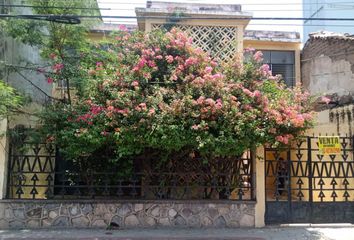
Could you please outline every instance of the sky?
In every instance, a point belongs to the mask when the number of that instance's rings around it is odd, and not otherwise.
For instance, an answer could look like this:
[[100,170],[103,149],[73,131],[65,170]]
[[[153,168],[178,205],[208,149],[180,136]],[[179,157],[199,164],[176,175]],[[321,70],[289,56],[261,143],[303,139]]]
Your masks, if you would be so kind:
[[[211,0],[158,0],[160,1],[177,2],[200,3],[210,3],[212,4],[216,2],[220,4],[242,4],[242,11],[253,13],[253,17],[302,17],[302,0],[223,0],[219,1]],[[109,8],[109,10],[101,10],[101,14],[104,16],[135,16],[135,11],[133,10],[137,7],[146,7],[146,0],[98,0],[99,6],[101,8]],[[253,30],[266,30],[289,31],[295,31],[302,34],[302,21],[274,21],[252,20],[246,29]],[[136,20],[132,19],[103,19],[108,23],[127,24],[132,23],[136,23]]]

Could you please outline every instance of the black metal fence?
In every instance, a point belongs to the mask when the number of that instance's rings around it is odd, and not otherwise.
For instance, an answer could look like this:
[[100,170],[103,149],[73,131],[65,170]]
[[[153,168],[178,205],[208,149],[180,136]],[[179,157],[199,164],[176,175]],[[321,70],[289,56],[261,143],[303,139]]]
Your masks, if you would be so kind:
[[173,171],[156,171],[139,166],[139,171],[135,171],[123,177],[119,168],[111,168],[105,171],[97,171],[91,168],[84,171],[78,171],[68,168],[57,168],[60,159],[54,146],[46,144],[35,144],[23,143],[20,149],[16,147],[10,147],[7,192],[7,198],[12,199],[87,199],[98,198],[121,199],[199,199],[254,200],[252,176],[252,157],[249,151],[239,158],[229,159],[221,159],[215,160],[208,164],[203,163],[202,159],[193,159],[193,167],[187,162],[183,168],[179,167]]
[[319,141],[317,136],[309,136],[298,140],[290,148],[265,148],[265,167],[266,189],[266,222],[271,223],[297,222],[304,223],[312,222],[317,223],[340,222],[354,222],[354,138],[350,136],[339,138],[340,152],[336,154],[323,155],[319,150]]

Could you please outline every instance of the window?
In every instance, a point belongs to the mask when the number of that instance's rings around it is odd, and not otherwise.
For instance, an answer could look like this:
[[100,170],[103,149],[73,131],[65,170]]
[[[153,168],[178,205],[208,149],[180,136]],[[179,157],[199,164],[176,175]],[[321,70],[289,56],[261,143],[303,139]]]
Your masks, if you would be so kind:
[[294,86],[295,84],[295,52],[293,51],[277,51],[261,50],[263,53],[264,63],[265,63],[269,64],[270,68],[272,71],[273,75],[282,75],[282,77],[287,86]]

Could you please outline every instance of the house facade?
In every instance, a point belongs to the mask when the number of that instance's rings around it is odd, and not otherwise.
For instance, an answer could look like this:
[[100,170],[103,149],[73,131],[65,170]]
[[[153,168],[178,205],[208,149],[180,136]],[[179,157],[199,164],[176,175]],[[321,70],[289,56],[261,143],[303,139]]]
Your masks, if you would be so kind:
[[[172,26],[182,31],[186,32],[193,38],[194,44],[213,56],[223,61],[226,61],[238,55],[242,55],[243,49],[248,48],[252,48],[263,52],[264,62],[269,65],[274,75],[281,74],[287,86],[293,86],[301,82],[300,65],[300,61],[301,41],[299,33],[293,32],[246,30],[248,24],[252,15],[246,12],[242,12],[242,6],[235,4],[223,5],[225,4],[196,4],[150,1],[146,8],[136,8],[136,15],[138,18],[138,29],[142,31],[150,31],[168,26]],[[182,13],[180,17],[175,17],[176,13]],[[188,16],[188,18],[183,19],[183,15]]]

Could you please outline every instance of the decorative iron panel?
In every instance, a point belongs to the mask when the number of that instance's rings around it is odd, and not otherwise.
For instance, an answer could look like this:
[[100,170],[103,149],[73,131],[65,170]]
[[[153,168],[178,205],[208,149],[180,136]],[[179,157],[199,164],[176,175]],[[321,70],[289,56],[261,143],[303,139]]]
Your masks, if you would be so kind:
[[90,169],[78,172],[71,168],[55,169],[56,161],[62,161],[53,145],[39,144],[35,145],[22,143],[20,148],[12,146],[10,150],[7,198],[14,199],[83,199],[98,198],[121,199],[203,199],[254,200],[252,176],[252,159],[250,151],[238,158],[218,159],[205,164],[201,159],[195,158],[194,162],[184,161],[172,168],[168,168],[158,171],[144,167],[122,178],[118,168],[111,168],[107,171],[97,171]]
[[[293,222],[354,222],[354,209],[353,205],[354,199],[354,178],[353,137],[340,137],[341,152],[337,155],[323,155],[319,153],[318,142],[318,137],[312,136],[302,138],[294,143],[291,147],[274,149],[270,148],[265,148],[265,167],[266,189],[266,221],[270,223]],[[335,210],[340,209],[345,210],[345,213]]]
[[55,168],[55,155],[56,151],[54,146],[49,144],[37,144],[21,143],[21,147],[12,145],[10,147],[9,165],[7,194],[8,198],[30,198],[34,199],[39,198],[44,198],[53,191],[53,184]]

